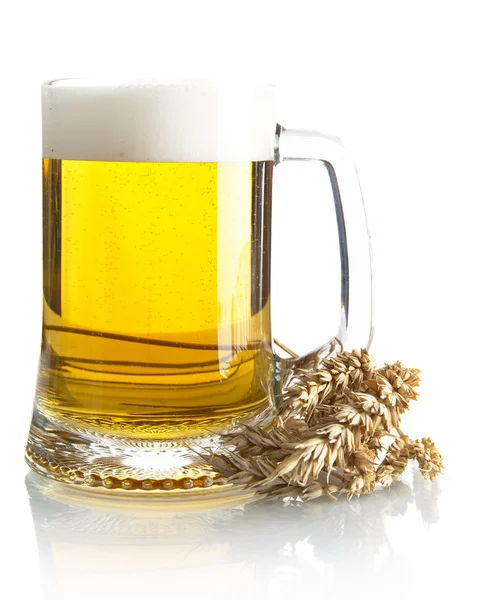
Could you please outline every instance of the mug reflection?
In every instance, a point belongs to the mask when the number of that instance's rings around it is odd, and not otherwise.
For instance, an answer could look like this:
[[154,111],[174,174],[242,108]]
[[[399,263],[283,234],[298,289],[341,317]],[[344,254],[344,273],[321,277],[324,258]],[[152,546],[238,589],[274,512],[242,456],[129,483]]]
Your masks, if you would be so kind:
[[439,485],[428,485],[418,476],[367,497],[303,503],[254,502],[205,510],[160,501],[109,497],[67,489],[30,473],[26,480],[38,543],[45,600],[73,598],[166,598],[223,598],[237,595],[238,599],[296,597],[290,593],[305,589],[312,593],[333,585],[339,591],[354,568],[365,577],[381,570],[393,571],[390,532],[399,517],[411,512],[429,526],[438,521]]

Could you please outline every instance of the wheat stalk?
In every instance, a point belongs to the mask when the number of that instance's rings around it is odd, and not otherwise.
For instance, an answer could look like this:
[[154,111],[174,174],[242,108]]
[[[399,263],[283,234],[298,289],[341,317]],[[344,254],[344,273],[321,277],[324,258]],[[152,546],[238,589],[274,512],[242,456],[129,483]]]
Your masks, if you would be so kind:
[[[332,344],[327,352],[321,351],[295,361],[284,382],[283,401],[280,413],[268,428],[246,425],[223,435],[220,450],[204,458],[230,483],[253,489],[257,497],[266,499],[292,497],[306,501],[322,496],[333,498],[346,493],[349,497],[371,493],[377,484],[388,487],[400,477],[410,460],[416,460],[423,477],[434,480],[444,468],[441,455],[430,438],[412,440],[400,430],[401,418],[417,395],[416,389],[419,384],[419,370],[407,368],[399,362],[376,369],[373,359],[365,349],[348,352]],[[383,439],[389,437],[394,441],[384,450]],[[293,352],[278,343],[281,347],[294,356]]]

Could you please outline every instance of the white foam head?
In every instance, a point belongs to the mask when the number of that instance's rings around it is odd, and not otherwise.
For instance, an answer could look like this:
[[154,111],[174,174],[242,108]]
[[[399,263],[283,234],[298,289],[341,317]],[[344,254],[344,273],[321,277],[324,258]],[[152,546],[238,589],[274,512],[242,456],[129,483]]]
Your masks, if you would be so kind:
[[129,82],[118,82],[77,79],[49,81],[42,85],[43,156],[47,158],[112,161],[181,162],[249,161],[272,160],[276,121],[274,113],[274,87],[269,85],[246,83],[229,83],[210,81],[178,81],[144,80]]

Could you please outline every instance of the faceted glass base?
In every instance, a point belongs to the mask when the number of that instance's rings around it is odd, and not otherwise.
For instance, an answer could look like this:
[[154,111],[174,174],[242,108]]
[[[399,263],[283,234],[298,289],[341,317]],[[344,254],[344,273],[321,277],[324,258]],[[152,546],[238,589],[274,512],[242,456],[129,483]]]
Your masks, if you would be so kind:
[[[209,488],[213,491],[217,488],[227,491],[232,486],[199,455],[218,448],[221,440],[217,434],[172,440],[150,440],[115,436],[66,427],[62,422],[56,424],[41,413],[35,406],[26,452],[27,463],[35,472],[58,481],[88,488],[105,490],[158,492],[179,495],[175,492],[185,493],[190,490],[200,492]],[[266,424],[273,414],[270,409],[251,421]]]

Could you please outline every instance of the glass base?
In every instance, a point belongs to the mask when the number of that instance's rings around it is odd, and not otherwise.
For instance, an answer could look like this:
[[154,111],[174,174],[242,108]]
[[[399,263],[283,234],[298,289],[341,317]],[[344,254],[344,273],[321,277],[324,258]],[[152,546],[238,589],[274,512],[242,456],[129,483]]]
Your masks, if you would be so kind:
[[[156,440],[113,436],[65,426],[64,422],[56,423],[41,413],[35,405],[26,451],[26,462],[35,472],[60,482],[98,490],[111,490],[119,492],[148,492],[175,495],[198,492],[209,489],[213,492],[217,489],[227,492],[232,486],[199,455],[219,448],[221,438],[216,434],[171,440]],[[254,424],[266,425],[272,417],[273,411],[269,409],[250,420]]]

